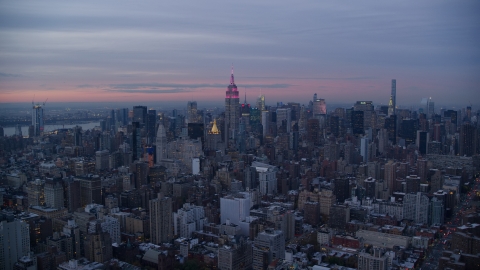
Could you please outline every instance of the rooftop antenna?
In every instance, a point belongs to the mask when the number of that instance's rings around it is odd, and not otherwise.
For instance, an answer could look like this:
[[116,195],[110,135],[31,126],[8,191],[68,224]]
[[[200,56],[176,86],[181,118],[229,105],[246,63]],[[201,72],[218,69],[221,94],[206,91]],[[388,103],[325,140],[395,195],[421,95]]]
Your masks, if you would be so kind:
[[246,97],[246,86],[245,88],[245,97],[244,104],[247,104]]

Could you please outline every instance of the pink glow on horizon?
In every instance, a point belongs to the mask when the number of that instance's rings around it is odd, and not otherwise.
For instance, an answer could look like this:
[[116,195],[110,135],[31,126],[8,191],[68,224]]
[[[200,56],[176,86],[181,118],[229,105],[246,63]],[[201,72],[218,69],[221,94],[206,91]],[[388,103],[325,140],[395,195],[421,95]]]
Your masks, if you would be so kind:
[[[375,105],[388,104],[390,89],[391,78],[378,79],[345,80],[339,79],[323,80],[250,78],[246,79],[240,78],[240,88],[247,87],[247,99],[250,103],[254,102],[261,92],[266,96],[267,104],[274,104],[278,101],[288,102],[290,101],[305,104],[312,99],[313,94],[317,93],[318,97],[326,99],[327,109],[332,109],[327,106],[331,103],[352,103],[358,100],[372,100]],[[52,83],[45,87],[38,86],[44,82],[23,82],[0,82],[0,103],[17,102],[30,102],[34,96],[49,99],[49,102],[137,102],[158,100],[160,102],[192,100],[223,103],[224,97],[222,93],[225,88],[208,87],[202,88],[184,88],[185,92],[171,93],[145,93],[115,92],[106,88],[109,84],[136,83],[135,81],[124,81],[110,82],[79,88],[82,83],[73,83],[69,85],[62,83]],[[397,104],[401,105],[412,101],[419,102],[422,97],[433,96],[438,87],[450,87],[450,84],[441,79],[429,80],[422,78],[402,78],[397,75]],[[185,84],[223,84],[227,87],[223,80],[218,79],[212,80],[201,79],[197,80],[171,82]],[[281,83],[290,85],[284,88],[252,87],[247,85],[272,85]],[[231,91],[235,93],[231,98],[239,98],[243,91]],[[451,85],[453,89],[459,85]],[[169,89],[160,88],[156,91]],[[226,97],[230,97],[227,90]]]

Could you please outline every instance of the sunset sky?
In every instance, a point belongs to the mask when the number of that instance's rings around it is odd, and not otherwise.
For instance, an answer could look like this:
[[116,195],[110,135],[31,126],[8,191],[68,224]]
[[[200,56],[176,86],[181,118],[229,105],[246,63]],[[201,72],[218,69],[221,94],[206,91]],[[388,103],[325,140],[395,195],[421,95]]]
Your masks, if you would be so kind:
[[222,102],[233,63],[236,82],[243,100],[245,91],[251,104],[261,91],[270,105],[278,101],[307,103],[315,93],[329,103],[352,103],[358,100],[372,100],[376,105],[388,103],[391,79],[397,79],[397,104],[418,105],[422,97],[432,97],[436,104],[468,105],[480,101],[480,1],[474,1],[244,1],[2,1],[0,3],[0,103],[30,102],[34,96],[40,102],[48,98],[50,102],[100,102],[104,101],[155,102],[163,103],[188,100]]

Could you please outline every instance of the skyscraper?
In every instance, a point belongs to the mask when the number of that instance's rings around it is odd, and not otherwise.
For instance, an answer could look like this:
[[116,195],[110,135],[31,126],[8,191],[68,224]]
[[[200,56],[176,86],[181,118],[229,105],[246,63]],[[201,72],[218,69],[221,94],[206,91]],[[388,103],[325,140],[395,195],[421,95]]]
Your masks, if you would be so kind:
[[476,154],[478,136],[477,134],[478,132],[474,125],[473,125],[469,123],[465,123],[460,127],[459,144],[459,152],[461,156],[471,156]]
[[155,131],[157,117],[156,110],[151,109],[149,110],[148,111],[146,117],[146,127],[147,137],[148,141],[146,142],[150,145],[153,144],[155,136]]
[[129,112],[128,108],[124,108],[116,110],[115,117],[116,115],[116,122],[120,122],[120,125],[127,125],[128,123],[128,116]]
[[164,127],[162,123],[160,123],[157,130],[156,139],[156,161],[158,165],[160,161],[161,160],[165,158],[166,158],[166,147],[167,143],[166,132]]
[[357,101],[354,105],[354,111],[363,111],[363,115],[364,119],[363,121],[364,129],[366,129],[373,126],[372,119],[374,112],[374,107],[372,101]]
[[35,136],[39,136],[43,133],[44,129],[44,111],[42,105],[38,104],[35,105],[32,101],[32,110],[33,108],[32,115],[32,126],[34,127],[34,131],[33,135]]
[[393,114],[396,114],[396,79],[392,79],[391,86],[391,94],[393,109]]
[[2,220],[0,223],[0,269],[14,269],[14,265],[17,260],[24,256],[28,255],[30,248],[30,241],[29,226],[26,222],[19,220],[13,218],[13,216],[7,216],[6,220]]
[[187,106],[187,113],[188,123],[196,123],[198,122],[197,107],[197,102],[195,101],[188,101]]
[[164,242],[168,242],[173,239],[173,230],[172,199],[169,197],[164,197],[162,193],[159,193],[157,198],[149,201],[150,217],[150,232],[151,242],[155,244],[163,243]]
[[427,102],[427,116],[428,118],[432,118],[434,114],[435,110],[434,109],[434,102],[431,97],[430,97]]
[[239,93],[236,85],[234,81],[233,66],[232,68],[231,76],[230,80],[230,84],[227,89],[226,93],[225,104],[225,134],[224,132],[225,139],[225,143],[228,144],[228,140],[234,135],[237,130],[238,132],[240,114],[239,101]]
[[366,136],[365,136],[361,138],[361,144],[360,151],[362,158],[363,156],[363,161],[364,163],[368,163],[369,159],[368,157],[369,155],[368,151],[369,145],[369,138]]
[[265,106],[265,96],[261,94],[260,94],[258,98],[257,99],[257,105],[256,103],[257,108],[261,111],[264,111],[266,109]]
[[133,117],[132,122],[139,122],[141,127],[142,127],[146,124],[147,112],[147,107],[145,106],[134,106],[133,109]]

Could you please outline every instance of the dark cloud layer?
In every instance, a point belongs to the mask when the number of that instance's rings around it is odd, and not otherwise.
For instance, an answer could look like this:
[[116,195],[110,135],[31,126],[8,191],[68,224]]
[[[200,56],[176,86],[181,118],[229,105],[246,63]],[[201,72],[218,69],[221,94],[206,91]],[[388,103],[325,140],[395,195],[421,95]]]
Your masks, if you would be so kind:
[[[298,99],[306,100],[315,90],[331,99],[356,98],[373,85],[375,89],[388,89],[389,80],[397,78],[399,101],[414,103],[422,97],[431,96],[440,103],[455,99],[464,102],[477,98],[480,82],[480,28],[480,1],[413,0],[401,1],[354,1],[347,4],[336,1],[304,1],[297,3],[286,1],[176,1],[46,1],[0,1],[0,78],[12,88],[27,77],[32,86],[48,83],[63,82],[77,88],[107,88],[111,91],[119,90],[138,91],[192,91],[192,99],[196,92],[192,89],[211,88],[225,88],[228,83],[230,64],[234,64],[238,88],[256,88],[289,89],[294,85]],[[388,91],[381,93],[369,99],[388,100]],[[357,96],[351,95],[352,83],[358,83],[355,87]],[[0,87],[3,92],[7,86],[3,83]],[[280,100],[283,91],[275,94]],[[319,89],[326,89],[323,94]]]

